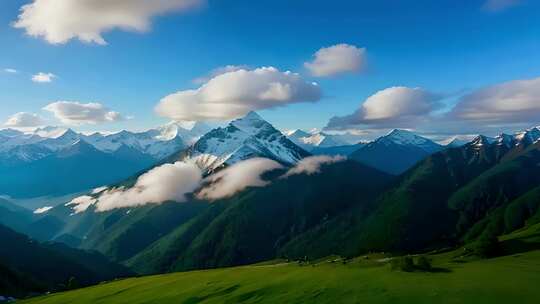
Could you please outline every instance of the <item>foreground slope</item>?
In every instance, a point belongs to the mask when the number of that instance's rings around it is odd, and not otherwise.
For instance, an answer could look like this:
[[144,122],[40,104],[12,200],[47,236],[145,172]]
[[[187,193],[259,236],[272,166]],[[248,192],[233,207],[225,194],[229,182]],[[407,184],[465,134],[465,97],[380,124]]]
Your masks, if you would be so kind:
[[70,248],[64,245],[55,243],[40,243],[10,229],[0,225],[0,239],[2,243],[0,247],[0,295],[22,295],[32,292],[41,292],[49,290],[60,290],[67,284],[69,279],[75,277],[79,284],[86,285],[95,284],[101,281],[130,275],[133,273],[121,266],[110,262],[103,256],[95,252],[88,252]]
[[476,304],[489,303],[537,303],[540,295],[537,283],[540,279],[540,250],[522,254],[485,260],[453,262],[446,256],[434,256],[434,264],[442,271],[429,273],[421,272],[403,272],[391,271],[387,264],[362,259],[353,261],[346,264],[323,262],[306,266],[302,266],[295,263],[239,267],[153,276],[119,281],[74,291],[50,295],[29,300],[22,303],[48,304],[77,303],[233,303],[472,303]]

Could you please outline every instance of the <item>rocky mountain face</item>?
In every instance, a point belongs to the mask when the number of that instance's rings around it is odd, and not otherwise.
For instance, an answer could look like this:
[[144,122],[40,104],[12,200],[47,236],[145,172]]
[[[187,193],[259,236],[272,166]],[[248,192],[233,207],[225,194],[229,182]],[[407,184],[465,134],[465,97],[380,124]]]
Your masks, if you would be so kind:
[[289,165],[294,164],[310,154],[295,144],[269,123],[263,119],[255,112],[250,112],[245,116],[235,120],[230,123],[226,127],[213,129],[200,138],[197,142],[187,149],[180,159],[184,161],[193,162],[206,172],[212,172],[225,166],[231,165],[245,159],[256,157],[262,157],[271,159]]

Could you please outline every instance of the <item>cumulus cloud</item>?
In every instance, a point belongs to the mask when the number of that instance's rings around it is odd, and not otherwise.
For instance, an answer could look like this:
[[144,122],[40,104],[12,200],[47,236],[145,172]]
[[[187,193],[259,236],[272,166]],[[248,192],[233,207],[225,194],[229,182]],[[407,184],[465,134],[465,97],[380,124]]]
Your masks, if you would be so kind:
[[366,49],[346,44],[338,44],[333,46],[322,48],[315,53],[313,61],[304,63],[304,65],[310,72],[313,76],[322,77],[334,76],[340,74],[360,71],[365,66],[366,58]]
[[273,67],[264,67],[251,70],[242,69],[221,74],[213,78],[196,90],[190,90],[180,91],[165,97],[160,101],[155,110],[159,115],[176,120],[200,121],[209,120],[222,120],[240,117],[253,110],[272,108],[300,102],[315,102],[321,98],[321,91],[318,84],[304,81],[299,74],[288,72],[282,72]]
[[63,123],[70,125],[95,124],[106,122],[113,122],[122,120],[122,116],[117,112],[111,111],[106,107],[99,103],[84,103],[68,101],[59,101],[50,104],[43,108],[45,110],[53,113],[55,117]]
[[302,174],[311,175],[318,173],[320,173],[321,166],[327,164],[331,164],[343,161],[346,159],[344,156],[336,155],[338,156],[331,156],[322,155],[316,156],[307,157],[301,160],[292,168],[287,171],[283,176],[285,178],[294,175]]
[[53,208],[52,206],[45,206],[43,207],[42,207],[35,209],[33,213],[36,214],[42,214],[47,212]]
[[420,88],[396,87],[391,87],[378,92],[367,98],[353,114],[344,116],[338,116],[331,118],[326,129],[344,129],[352,126],[365,125],[377,128],[400,127],[407,127],[416,124],[420,120],[426,119],[427,115],[438,109],[441,105],[439,102],[442,97]]
[[18,73],[18,70],[11,68],[4,68],[3,71],[7,73],[15,74]]
[[46,73],[40,72],[32,76],[32,81],[38,83],[49,83],[53,81],[53,79],[57,77],[55,74],[51,73]]
[[495,12],[501,11],[512,7],[520,4],[524,1],[520,0],[488,0],[483,4],[483,9],[488,11]]
[[45,124],[44,120],[38,115],[33,113],[23,112],[19,112],[9,117],[7,121],[3,124],[7,127],[18,129],[33,128],[41,126]]
[[98,197],[82,196],[75,199],[67,204],[73,206],[73,209],[76,213],[85,211],[90,205],[95,205],[96,211],[101,212],[119,208],[123,208],[141,206],[148,204],[159,204],[167,201],[184,202],[186,199],[186,194],[191,193],[199,187],[202,179],[202,174],[200,170],[196,165],[183,162],[177,162],[173,164],[165,164],[155,168],[140,176],[133,187],[129,188],[115,188],[104,190],[98,188],[100,191]]
[[448,115],[449,120],[465,121],[465,123],[490,124],[527,123],[538,123],[540,115],[540,77],[538,78],[523,80],[516,80],[503,83],[479,89],[462,97]]
[[106,0],[35,0],[31,3],[22,6],[18,18],[12,25],[16,28],[24,29],[28,35],[42,38],[52,44],[61,44],[75,38],[87,43],[107,44],[101,33],[115,29],[119,29],[140,32],[149,31],[152,17],[172,12],[185,11],[202,4],[205,0],[116,0],[112,1]]
[[261,175],[266,172],[276,169],[283,168],[283,166],[272,160],[264,158],[253,158],[235,164],[212,175],[205,179],[206,186],[198,192],[197,196],[202,199],[214,200],[231,196],[236,193],[243,190],[248,187],[262,187],[270,183],[261,179]]
[[211,72],[206,75],[195,79],[192,81],[196,84],[203,84],[214,78],[218,76],[229,72],[233,72],[244,69],[245,70],[249,69],[249,67],[245,65],[227,65],[225,66],[219,67],[210,71]]

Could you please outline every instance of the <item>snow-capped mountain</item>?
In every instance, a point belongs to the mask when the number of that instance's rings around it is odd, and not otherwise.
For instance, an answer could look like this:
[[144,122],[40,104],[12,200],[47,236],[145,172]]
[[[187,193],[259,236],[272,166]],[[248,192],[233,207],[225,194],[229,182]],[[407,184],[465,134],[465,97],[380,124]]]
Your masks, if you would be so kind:
[[350,157],[351,158],[386,172],[393,174],[400,174],[411,167],[420,160],[429,155],[443,149],[443,147],[431,140],[415,134],[409,131],[396,129],[388,134],[379,138],[374,141],[367,144],[351,154]]
[[149,155],[158,160],[168,156],[194,142],[210,128],[201,123],[195,123],[189,130],[176,123],[169,123],[169,124],[143,132],[136,133],[127,131],[123,131],[105,136],[97,136],[94,134],[83,138],[98,149],[105,152],[112,152],[116,151],[123,145],[137,150],[145,154]]
[[386,145],[391,145],[393,144],[403,146],[413,146],[422,149],[428,153],[432,153],[441,149],[441,145],[438,144],[431,140],[421,136],[409,131],[400,129],[395,129],[385,136],[381,137],[372,143],[376,143]]
[[309,133],[302,130],[295,130],[293,131],[287,132],[287,136],[291,141],[308,151],[318,147],[320,148],[324,148],[349,145],[350,143],[346,141],[339,135],[325,134],[327,133],[319,132]]
[[537,127],[518,132],[512,135],[508,134],[502,133],[495,137],[490,137],[482,135],[477,136],[470,144],[477,147],[484,146],[489,146],[493,144],[500,146],[504,146],[509,148],[515,146],[519,145],[525,147],[535,143],[540,140],[540,131]]
[[173,122],[163,126],[143,132],[138,132],[123,131],[107,135],[96,133],[89,135],[78,133],[70,129],[58,127],[46,127],[37,129],[32,132],[25,133],[11,129],[0,130],[0,164],[10,165],[35,161],[53,153],[65,149],[82,140],[90,144],[100,151],[108,153],[114,153],[124,146],[149,156],[156,160],[162,159],[193,143],[211,128],[201,123],[192,123],[188,126]]
[[242,118],[237,119],[233,121],[226,127],[213,129],[198,140],[195,144],[191,146],[181,158],[186,161],[194,162],[202,169],[207,172],[212,172],[224,166],[231,165],[237,162],[254,157],[263,157],[273,159],[282,163],[289,164],[293,164],[310,154],[295,144],[269,123],[263,119],[255,112],[251,112]]

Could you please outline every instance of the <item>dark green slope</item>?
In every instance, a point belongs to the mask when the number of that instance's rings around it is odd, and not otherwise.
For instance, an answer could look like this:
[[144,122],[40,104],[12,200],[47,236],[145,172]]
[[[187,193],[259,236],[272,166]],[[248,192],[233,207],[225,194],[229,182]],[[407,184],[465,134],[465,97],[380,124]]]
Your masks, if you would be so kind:
[[[399,177],[393,187],[377,199],[375,209],[369,213],[357,211],[337,217],[329,223],[317,227],[294,240],[283,249],[283,254],[294,257],[308,256],[317,257],[335,253],[345,255],[356,255],[362,252],[377,250],[402,252],[407,251],[415,251],[442,247],[454,244],[457,240],[456,223],[459,217],[459,212],[448,207],[448,199],[459,189],[490,168],[498,164],[511,149],[506,146],[490,145],[485,137],[480,137],[474,142],[462,147],[448,149],[431,155]],[[321,250],[320,243],[335,243],[329,248],[336,248],[334,252]]]
[[141,207],[117,209],[104,212],[96,212],[93,206],[84,212],[74,214],[70,206],[61,205],[54,208],[41,217],[39,221],[56,222],[62,223],[58,227],[48,232],[50,240],[65,243],[73,247],[98,251],[115,261],[119,262],[128,259],[177,227],[188,221],[208,207],[207,203],[195,202],[180,203],[168,202],[159,205],[151,204]]
[[101,281],[131,275],[130,271],[121,266],[110,262],[103,256],[94,252],[87,252],[70,248],[60,244],[52,243],[39,243],[4,226],[0,226],[0,238],[2,242],[0,249],[1,278],[0,294],[11,294],[19,296],[31,292],[41,292],[47,290],[61,290],[71,277],[75,277],[80,285],[88,285],[97,283]]
[[516,146],[517,152],[512,150],[511,157],[507,157],[499,164],[479,176],[470,183],[455,193],[449,200],[449,206],[460,214],[457,224],[457,232],[462,235],[466,234],[465,240],[472,239],[483,233],[498,235],[523,227],[528,218],[534,215],[538,207],[538,188],[540,184],[540,142],[525,149]]
[[251,263],[276,257],[280,249],[292,239],[310,229],[325,222],[354,207],[363,206],[369,208],[369,204],[383,189],[392,178],[387,174],[351,161],[324,166],[321,174],[307,175],[295,175],[284,179],[274,178],[271,185],[266,187],[249,189],[231,198],[214,203],[211,208],[185,225],[179,228],[130,261],[135,269],[149,272],[218,267]]
[[131,209],[128,214],[127,209],[116,210],[105,215],[96,223],[92,226],[81,245],[82,248],[98,250],[115,261],[123,261],[130,258],[144,249],[152,243],[167,234],[174,229],[188,221],[208,207],[208,203],[196,202],[192,202],[180,203],[171,202],[158,205],[150,205],[143,207]]

